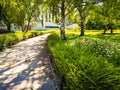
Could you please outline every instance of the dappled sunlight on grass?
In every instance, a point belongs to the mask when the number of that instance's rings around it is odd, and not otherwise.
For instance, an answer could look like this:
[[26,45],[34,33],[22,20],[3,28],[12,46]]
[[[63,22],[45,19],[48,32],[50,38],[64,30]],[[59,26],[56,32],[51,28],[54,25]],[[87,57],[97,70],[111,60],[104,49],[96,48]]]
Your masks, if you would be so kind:
[[[85,30],[85,35],[96,35],[103,34],[104,30]],[[66,34],[75,34],[80,35],[80,30],[75,31],[73,30],[65,30],[66,32]],[[120,34],[120,30],[113,30],[113,34]],[[107,34],[113,35],[110,33],[110,30],[107,30],[106,33]],[[57,32],[58,32],[58,31],[57,30]]]

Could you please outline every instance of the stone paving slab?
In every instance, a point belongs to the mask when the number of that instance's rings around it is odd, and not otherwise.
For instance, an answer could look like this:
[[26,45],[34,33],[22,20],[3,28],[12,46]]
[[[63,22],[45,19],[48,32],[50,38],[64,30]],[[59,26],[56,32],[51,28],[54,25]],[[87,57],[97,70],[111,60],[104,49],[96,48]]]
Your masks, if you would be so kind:
[[50,34],[43,34],[45,35],[38,36],[19,43],[13,47],[2,52],[0,52],[0,90],[55,90],[54,88],[54,84],[52,78],[51,69],[50,71],[49,61],[47,55],[46,41],[47,37]]

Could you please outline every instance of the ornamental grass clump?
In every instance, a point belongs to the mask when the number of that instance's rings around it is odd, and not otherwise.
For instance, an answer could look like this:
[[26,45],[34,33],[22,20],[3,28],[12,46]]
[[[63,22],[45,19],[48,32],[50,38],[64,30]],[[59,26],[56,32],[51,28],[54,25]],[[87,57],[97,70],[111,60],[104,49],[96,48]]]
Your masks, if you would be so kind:
[[75,62],[77,63],[76,64],[68,63],[69,64],[65,67],[69,70],[66,74],[66,81],[67,85],[65,86],[71,90],[119,90],[120,88],[120,68],[118,68],[114,67],[114,65],[110,63],[104,58],[101,56],[96,57],[92,55],[88,54],[88,56],[80,56],[80,60]]
[[64,76],[64,81],[66,82],[62,82],[60,78],[59,78],[61,82],[63,89],[64,90],[120,90],[120,67],[115,64],[114,62],[118,61],[116,57],[116,61],[114,61],[113,57],[115,52],[113,46],[107,42],[102,42],[97,40],[97,41],[92,39],[80,37],[76,37],[76,35],[74,39],[74,35],[72,36],[68,35],[69,37],[66,42],[60,40],[58,35],[56,34],[51,34],[48,38],[48,44],[49,48],[52,53],[54,61],[55,67],[59,76],[58,77],[65,75]]

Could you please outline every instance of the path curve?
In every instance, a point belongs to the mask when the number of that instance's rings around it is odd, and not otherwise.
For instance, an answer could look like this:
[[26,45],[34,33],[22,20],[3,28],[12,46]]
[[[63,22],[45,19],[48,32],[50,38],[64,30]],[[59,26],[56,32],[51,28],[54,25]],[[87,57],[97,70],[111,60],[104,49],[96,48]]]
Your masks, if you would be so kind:
[[52,76],[49,64],[49,59],[48,61],[47,53],[46,42],[47,36],[51,35],[49,34],[43,34],[45,35],[38,36],[19,43],[13,47],[2,52],[0,52],[0,90],[54,90],[54,85],[52,80]]

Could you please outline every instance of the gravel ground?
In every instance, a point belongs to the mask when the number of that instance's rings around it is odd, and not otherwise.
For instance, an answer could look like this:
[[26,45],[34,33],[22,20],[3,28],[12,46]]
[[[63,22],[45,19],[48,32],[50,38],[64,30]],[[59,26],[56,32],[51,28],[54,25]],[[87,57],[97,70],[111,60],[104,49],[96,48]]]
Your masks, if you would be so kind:
[[2,52],[0,52],[0,90],[55,90],[51,72],[50,65],[47,54],[46,42],[47,36],[50,34],[43,34],[45,35],[38,36],[19,43],[13,47],[6,50]]

